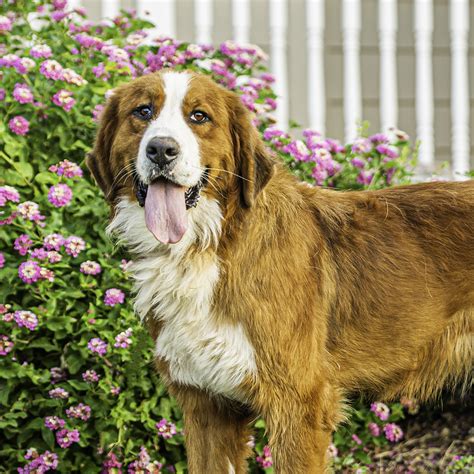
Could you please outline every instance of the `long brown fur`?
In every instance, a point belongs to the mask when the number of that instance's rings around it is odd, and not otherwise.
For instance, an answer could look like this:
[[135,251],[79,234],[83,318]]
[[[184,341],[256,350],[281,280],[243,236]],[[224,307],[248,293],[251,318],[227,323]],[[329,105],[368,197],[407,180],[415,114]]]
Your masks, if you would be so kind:
[[[197,97],[216,113],[215,127],[196,131],[205,165],[211,170],[210,183],[203,192],[219,201],[224,217],[222,232],[216,252],[221,263],[221,275],[212,301],[224,323],[241,323],[255,351],[258,378],[245,381],[242,387],[248,401],[245,405],[203,391],[169,382],[169,389],[184,410],[189,468],[192,473],[227,473],[229,460],[238,474],[246,472],[248,422],[261,415],[267,422],[276,473],[323,473],[326,465],[326,452],[331,434],[344,415],[343,398],[353,392],[364,392],[379,400],[392,400],[405,396],[423,401],[437,397],[443,388],[459,385],[466,391],[472,386],[474,298],[474,181],[416,184],[377,191],[341,192],[309,187],[298,182],[287,170],[270,158],[239,99],[202,76],[194,75],[189,98]],[[152,98],[158,113],[164,97],[159,74],[139,79],[118,89],[107,106],[89,166],[112,206],[123,195],[134,196],[132,176],[119,177],[120,171],[135,159],[143,127],[129,118],[131,108],[138,106],[144,95]],[[158,359],[157,367],[167,380],[167,362]],[[161,327],[150,319],[150,330],[155,339]]]

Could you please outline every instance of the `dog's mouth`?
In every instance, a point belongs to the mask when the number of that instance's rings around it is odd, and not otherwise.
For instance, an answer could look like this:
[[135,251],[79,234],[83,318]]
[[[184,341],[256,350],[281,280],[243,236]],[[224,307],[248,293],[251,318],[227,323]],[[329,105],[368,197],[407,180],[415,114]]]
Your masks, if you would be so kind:
[[154,235],[157,240],[163,243],[176,243],[180,241],[187,229],[187,210],[194,207],[198,204],[203,186],[207,183],[208,175],[207,168],[202,174],[200,180],[196,185],[189,188],[184,187],[167,178],[162,176],[154,180],[148,185],[139,180],[136,186],[136,194],[137,200],[140,206],[145,208],[145,219],[148,230]]

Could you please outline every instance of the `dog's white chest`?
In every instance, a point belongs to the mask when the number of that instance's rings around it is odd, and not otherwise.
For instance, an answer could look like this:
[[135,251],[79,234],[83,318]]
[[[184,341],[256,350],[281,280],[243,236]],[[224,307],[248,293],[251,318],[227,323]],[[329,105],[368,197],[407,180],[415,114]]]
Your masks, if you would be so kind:
[[219,322],[217,310],[211,308],[212,299],[219,276],[219,268],[216,255],[212,252],[188,252],[190,245],[197,241],[207,247],[216,241],[220,232],[221,214],[217,203],[203,198],[199,205],[189,213],[189,228],[180,243],[167,247],[159,247],[146,227],[142,210],[135,204],[123,200],[110,226],[132,249],[144,256],[135,261],[131,268],[134,277],[137,294],[135,302],[136,312],[143,318],[152,316],[163,323],[156,344],[156,355],[168,362],[171,381],[193,386],[240,400],[242,396],[238,389],[245,377],[257,374],[253,348],[241,325]]

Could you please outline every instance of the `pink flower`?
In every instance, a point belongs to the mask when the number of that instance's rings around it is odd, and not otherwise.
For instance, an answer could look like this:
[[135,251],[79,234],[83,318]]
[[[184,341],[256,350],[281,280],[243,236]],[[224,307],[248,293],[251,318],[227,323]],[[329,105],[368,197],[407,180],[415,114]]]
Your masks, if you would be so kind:
[[66,399],[69,397],[69,393],[65,390],[63,389],[58,387],[58,388],[53,389],[48,392],[50,398],[59,399]]
[[93,383],[98,381],[100,377],[99,376],[94,370],[88,369],[90,370],[86,370],[82,375],[83,380],[88,383]]
[[121,388],[117,386],[113,386],[112,388],[111,386],[110,393],[114,396],[118,396],[120,394],[121,390]]
[[328,447],[327,452],[328,456],[332,458],[333,458],[337,457],[338,453],[338,449],[336,447],[332,442]]
[[82,403],[79,403],[78,405],[70,407],[71,408],[66,409],[66,415],[70,418],[75,418],[80,419],[84,421],[86,421],[90,418],[91,412],[91,407]]
[[372,143],[369,139],[365,138],[357,138],[352,145],[351,151],[354,153],[359,154],[367,153],[371,151],[373,146],[372,147]]
[[67,254],[73,256],[73,257],[77,257],[81,251],[85,249],[85,242],[82,238],[75,236],[70,236],[65,240],[64,245]]
[[173,437],[176,433],[176,426],[172,423],[163,418],[163,419],[158,422],[155,426],[158,431],[158,436],[159,436],[165,439],[169,439]]
[[267,468],[272,467],[273,463],[272,457],[269,446],[265,445],[263,449],[263,452],[261,456],[257,456],[256,458],[256,462],[263,468]]
[[99,338],[92,338],[88,343],[87,347],[88,347],[91,352],[96,353],[101,356],[105,355],[107,353],[108,345],[106,342]]
[[[109,452],[105,460],[102,465],[103,469],[101,472],[104,474],[115,473],[121,474],[122,470],[121,472],[122,463],[119,462],[115,454],[111,452]],[[141,472],[145,473],[146,471],[144,470]]]
[[95,275],[100,274],[102,270],[100,264],[94,261],[89,260],[82,263],[81,263],[80,267],[80,271],[85,274],[90,275]]
[[56,93],[52,98],[52,102],[56,105],[63,108],[65,110],[69,112],[76,102],[76,101],[73,97],[73,93],[64,89],[62,89]]
[[397,158],[399,156],[399,152],[397,148],[396,147],[392,145],[381,144],[376,147],[377,152],[388,157],[388,158],[393,159]]
[[46,60],[41,63],[40,69],[40,73],[44,75],[45,77],[56,81],[62,79],[63,73],[63,67],[57,61],[53,60]]
[[61,448],[67,448],[71,446],[73,442],[79,443],[80,437],[79,431],[77,429],[71,430],[66,429],[62,429],[56,433],[56,439],[58,443]]
[[11,31],[13,26],[12,22],[8,17],[1,15],[0,18],[0,32],[2,32]]
[[146,448],[142,446],[137,460],[129,464],[127,470],[129,474],[139,474],[143,473],[152,474],[160,474],[161,472],[162,464],[157,461],[156,460],[152,462],[149,454]]
[[12,132],[18,135],[24,136],[25,135],[29,132],[29,121],[22,116],[20,115],[12,118],[9,122],[9,127]]
[[0,269],[4,267],[5,263],[5,258],[3,253],[1,251],[0,254]]
[[118,334],[115,338],[115,342],[114,347],[127,348],[128,348],[131,343],[132,343],[131,336],[133,331],[132,328],[128,328],[127,330]]
[[358,183],[366,186],[370,185],[373,179],[373,172],[365,171],[367,170],[362,170],[358,175],[356,179]]
[[18,271],[19,276],[25,283],[30,284],[35,282],[39,280],[41,276],[41,269],[37,262],[29,260],[24,262],[19,266]]
[[50,47],[46,45],[42,44],[38,45],[34,45],[30,50],[30,55],[35,58],[48,58],[52,56],[52,51]]
[[402,439],[404,434],[402,430],[397,424],[393,423],[389,423],[384,426],[383,431],[384,429],[385,436],[388,440],[392,442],[396,442]]
[[37,203],[30,201],[26,201],[17,205],[17,210],[20,216],[26,220],[37,222],[38,221],[44,220],[44,216],[42,216],[39,210],[39,206]]
[[45,418],[45,422],[44,423],[47,428],[53,431],[59,430],[65,426],[65,421],[62,419],[56,416],[49,416]]
[[365,161],[359,157],[357,156],[353,158],[352,157],[351,164],[357,168],[361,169],[364,168],[365,164]]
[[9,201],[14,202],[19,202],[20,200],[20,196],[18,192],[14,187],[9,186],[5,185],[7,186],[1,186],[0,189],[0,205],[2,206],[7,202]]
[[70,187],[63,183],[51,186],[48,193],[48,199],[52,205],[58,208],[66,206],[71,202],[72,198],[72,191]]
[[6,335],[4,335],[0,334],[0,356],[4,356],[8,354],[8,353],[12,351],[14,345]]
[[371,408],[370,409],[379,419],[383,421],[387,420],[390,414],[390,410],[388,406],[381,402],[375,402],[371,404]]
[[362,445],[362,440],[355,434],[354,433],[351,437],[354,442],[358,445]]
[[34,101],[34,97],[32,92],[30,88],[27,84],[21,83],[16,83],[14,87],[13,94],[13,98],[18,102],[21,104],[31,103]]
[[115,288],[112,288],[105,291],[104,301],[105,305],[110,306],[114,306],[118,304],[122,304],[123,303],[125,298],[125,294],[120,290]]
[[27,234],[23,234],[14,240],[14,249],[18,251],[20,255],[25,256],[28,252],[29,248],[33,245],[33,242]]
[[48,251],[47,254],[47,256],[49,263],[56,263],[61,261],[63,256],[56,251]]
[[373,437],[374,435],[375,437],[380,435],[380,428],[376,423],[372,422],[371,422],[367,424],[369,425],[368,426],[369,431]]
[[54,384],[66,379],[67,375],[66,371],[63,369],[59,367],[54,367],[50,369],[50,373],[51,383]]
[[49,166],[49,171],[53,172],[59,176],[63,176],[67,178],[72,178],[79,177],[79,178],[83,176],[83,173],[81,169],[77,164],[70,161],[66,159],[60,162],[56,165]]
[[44,247],[48,250],[52,250],[59,251],[65,240],[62,235],[54,233],[50,234],[45,237],[43,243]]
[[63,75],[62,80],[68,83],[80,86],[87,84],[87,81],[80,75],[73,70],[68,68],[67,68],[63,70]]
[[100,121],[100,117],[105,107],[101,104],[99,104],[95,106],[92,112],[92,120],[97,123]]
[[15,311],[14,316],[15,321],[19,327],[25,327],[30,330],[36,329],[38,322],[37,316],[33,312],[29,311]]
[[30,253],[30,257],[42,261],[47,259],[48,257],[48,253],[45,249],[41,247],[42,248],[37,248],[31,251]]

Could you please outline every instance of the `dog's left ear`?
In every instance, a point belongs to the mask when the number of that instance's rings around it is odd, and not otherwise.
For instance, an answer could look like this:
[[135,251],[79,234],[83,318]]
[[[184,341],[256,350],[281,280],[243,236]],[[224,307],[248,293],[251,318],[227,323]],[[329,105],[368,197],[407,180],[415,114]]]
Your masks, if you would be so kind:
[[236,94],[229,93],[228,98],[228,104],[230,120],[230,130],[234,147],[234,152],[237,168],[237,173],[240,175],[243,204],[247,207],[251,207],[259,193],[261,192],[275,172],[275,162],[271,157],[259,135],[257,129],[252,125],[250,114]]

